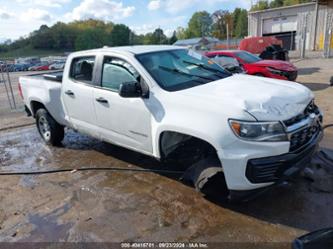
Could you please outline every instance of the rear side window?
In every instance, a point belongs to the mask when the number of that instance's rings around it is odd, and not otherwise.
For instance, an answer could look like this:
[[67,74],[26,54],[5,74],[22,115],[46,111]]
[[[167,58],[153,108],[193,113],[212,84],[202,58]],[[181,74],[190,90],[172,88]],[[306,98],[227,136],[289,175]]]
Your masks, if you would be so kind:
[[239,66],[239,62],[234,58],[229,56],[221,55],[215,55],[215,57],[209,57],[211,58],[218,64],[223,67],[232,65],[235,66]]
[[71,78],[75,80],[90,84],[92,83],[94,67],[95,63],[95,57],[91,56],[92,57],[82,57],[76,58],[72,60],[70,75],[70,79]]
[[106,57],[104,60],[103,64],[103,68],[101,86],[110,90],[118,92],[119,88],[122,83],[133,82],[137,81],[139,75],[132,65],[125,61],[121,59],[116,58],[112,58]]

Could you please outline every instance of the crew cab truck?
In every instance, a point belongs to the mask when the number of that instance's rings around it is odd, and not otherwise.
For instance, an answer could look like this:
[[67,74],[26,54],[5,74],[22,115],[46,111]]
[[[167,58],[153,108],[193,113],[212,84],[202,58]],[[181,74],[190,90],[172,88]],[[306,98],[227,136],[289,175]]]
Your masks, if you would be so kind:
[[21,94],[24,100],[27,112],[35,118],[38,130],[45,142],[52,145],[60,144],[64,136],[64,127],[68,127],[102,140],[169,162],[181,162],[186,171],[185,175],[200,189],[204,189],[205,184],[218,175],[224,177],[220,185],[221,191],[226,190],[229,197],[238,196],[261,190],[284,181],[301,170],[314,152],[322,134],[322,123],[323,115],[314,102],[314,95],[309,89],[297,83],[240,74],[232,75],[216,64],[210,59],[191,50],[173,46],[130,46],[98,49],[72,53],[68,58],[62,74],[31,76],[24,76],[19,79]]

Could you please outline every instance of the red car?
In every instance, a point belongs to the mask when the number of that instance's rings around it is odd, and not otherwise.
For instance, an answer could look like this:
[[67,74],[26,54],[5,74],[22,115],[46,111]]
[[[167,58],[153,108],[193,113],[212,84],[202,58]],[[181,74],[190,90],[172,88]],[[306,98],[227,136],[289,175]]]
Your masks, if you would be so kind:
[[243,67],[247,74],[260,76],[284,80],[295,81],[298,75],[297,68],[291,63],[286,61],[274,60],[264,60],[257,56],[246,51],[240,50],[227,50],[223,51],[217,51],[207,52],[205,55],[210,58],[219,58],[223,57],[232,58],[236,59],[242,67]]
[[35,70],[40,71],[49,70],[49,65],[43,65],[36,67]]

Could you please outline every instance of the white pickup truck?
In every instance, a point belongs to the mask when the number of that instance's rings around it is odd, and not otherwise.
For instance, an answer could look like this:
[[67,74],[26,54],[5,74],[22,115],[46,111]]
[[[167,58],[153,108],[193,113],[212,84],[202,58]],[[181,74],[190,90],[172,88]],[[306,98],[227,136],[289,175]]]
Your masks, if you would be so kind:
[[161,160],[183,162],[187,170],[187,175],[200,190],[208,180],[218,174],[223,175],[225,182],[221,184],[221,189],[228,190],[229,196],[238,196],[282,182],[302,169],[309,160],[322,136],[322,114],[314,102],[313,93],[307,88],[297,83],[239,74],[231,75],[209,59],[190,50],[173,46],[130,46],[132,47],[105,48],[73,53],[68,57],[63,74],[28,76],[19,78],[21,95],[24,100],[27,112],[35,118],[38,130],[44,140],[49,144],[55,145],[60,143],[64,137],[64,127],[68,127],[96,138],[152,156]]

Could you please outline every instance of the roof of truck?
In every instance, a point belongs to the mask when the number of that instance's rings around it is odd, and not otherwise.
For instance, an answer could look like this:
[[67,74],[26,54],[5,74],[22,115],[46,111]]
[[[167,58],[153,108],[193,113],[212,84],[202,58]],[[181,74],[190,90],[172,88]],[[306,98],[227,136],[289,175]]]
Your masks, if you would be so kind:
[[74,53],[76,54],[92,52],[102,52],[100,51],[109,52],[125,52],[133,54],[141,54],[153,52],[163,51],[177,49],[184,49],[184,47],[175,46],[169,45],[137,45],[133,46],[129,46],[111,47],[105,47],[97,49],[91,50],[87,50]]

